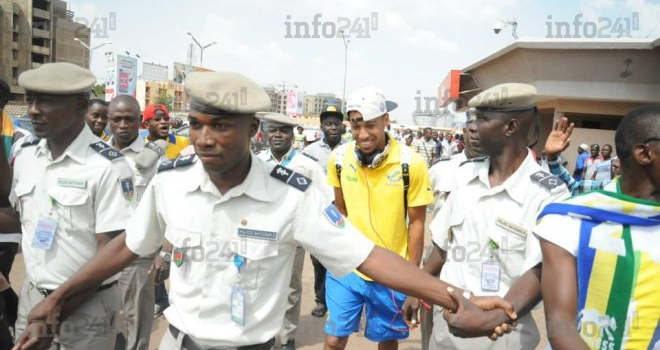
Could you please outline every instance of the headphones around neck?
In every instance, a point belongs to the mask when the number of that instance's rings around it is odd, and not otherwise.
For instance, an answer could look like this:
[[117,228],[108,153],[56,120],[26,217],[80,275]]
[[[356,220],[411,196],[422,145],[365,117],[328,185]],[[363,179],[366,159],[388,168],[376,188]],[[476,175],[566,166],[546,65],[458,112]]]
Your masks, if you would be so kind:
[[387,156],[389,149],[390,143],[389,136],[386,132],[386,143],[385,147],[382,152],[377,150],[369,154],[364,154],[356,145],[354,149],[355,155],[358,162],[360,166],[365,166],[371,169],[375,169],[382,164]]

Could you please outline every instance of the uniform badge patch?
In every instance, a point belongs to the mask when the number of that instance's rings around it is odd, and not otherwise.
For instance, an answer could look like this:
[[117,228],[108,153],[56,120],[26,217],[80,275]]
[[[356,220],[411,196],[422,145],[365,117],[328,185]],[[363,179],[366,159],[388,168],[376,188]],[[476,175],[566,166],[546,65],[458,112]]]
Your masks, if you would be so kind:
[[329,206],[324,209],[323,213],[326,218],[335,226],[339,228],[344,228],[345,226],[345,221],[343,216],[342,215],[333,204],[330,204]]
[[181,248],[174,248],[172,252],[172,263],[173,261],[176,267],[180,267],[182,265],[183,261],[183,252]]
[[120,179],[120,186],[122,194],[126,199],[130,201],[133,200],[134,194],[135,192],[132,178],[128,178]]

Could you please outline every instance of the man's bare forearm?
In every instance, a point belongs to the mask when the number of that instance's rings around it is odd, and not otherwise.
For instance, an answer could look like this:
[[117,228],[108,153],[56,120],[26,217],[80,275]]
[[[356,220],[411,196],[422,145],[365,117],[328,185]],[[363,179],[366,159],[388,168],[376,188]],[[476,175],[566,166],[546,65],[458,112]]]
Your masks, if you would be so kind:
[[420,265],[423,256],[424,244],[424,223],[415,222],[410,224],[409,231],[409,240],[408,244],[409,256],[409,261],[416,266]]
[[0,233],[21,233],[22,231],[19,215],[13,209],[9,208],[0,208]]
[[426,261],[424,265],[423,270],[430,274],[430,275],[437,276],[439,275],[445,262],[446,251],[441,250],[434,242],[433,247],[430,255]]
[[[519,318],[523,317],[531,311],[542,299],[541,290],[541,281],[542,265],[540,263],[523,274],[511,287],[504,298],[511,303],[516,311]],[[501,309],[496,309],[488,312],[489,320],[492,325],[500,325],[511,321],[508,315]]]
[[408,295],[424,299],[440,306],[451,309],[457,308],[457,304],[450,296],[446,290],[450,285],[423,271],[391,251],[376,246],[366,260],[358,267],[358,271],[366,275],[384,285]]

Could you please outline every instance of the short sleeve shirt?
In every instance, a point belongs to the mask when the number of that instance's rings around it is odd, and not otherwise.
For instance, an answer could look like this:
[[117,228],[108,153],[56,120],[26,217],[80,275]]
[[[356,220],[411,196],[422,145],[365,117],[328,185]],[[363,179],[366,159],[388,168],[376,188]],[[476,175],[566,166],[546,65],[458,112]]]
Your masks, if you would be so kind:
[[[386,159],[381,165],[373,169],[359,165],[354,151],[355,141],[345,144],[344,149],[337,148],[332,154],[328,164],[328,183],[334,187],[341,188],[345,202],[349,220],[354,225],[367,237],[377,245],[394,252],[404,258],[408,258],[408,228],[404,211],[402,174],[400,157],[402,145],[394,139],[390,139],[390,147]],[[423,158],[409,148],[411,161],[409,173],[410,183],[408,194],[408,207],[415,207],[424,206],[432,202],[433,197],[426,164]],[[341,174],[341,181],[337,176],[337,171],[335,165],[335,157],[338,151],[344,151],[344,157]]]
[[[139,255],[146,255],[158,248],[165,238],[174,245],[173,262],[170,268],[171,287],[169,296],[171,305],[165,312],[166,320],[197,342],[211,347],[230,348],[266,342],[276,336],[282,328],[295,249],[300,246],[316,257],[333,273],[342,276],[361,265],[375,246],[360,234],[330,203],[315,186],[310,186],[304,191],[269,174],[293,179],[291,170],[275,167],[253,155],[248,175],[242,183],[221,195],[199,161],[187,166],[159,172],[148,187],[126,231],[126,244],[129,249]],[[231,290],[236,284],[238,272],[232,260],[237,254],[247,259],[241,270],[241,285],[246,294],[246,326],[237,325],[231,319]]]
[[[530,151],[521,165],[504,183],[491,188],[488,178],[489,160],[479,163],[471,163],[459,168],[458,176],[465,177],[466,183],[454,188],[439,213],[430,224],[434,244],[446,251],[447,257],[440,276],[442,280],[473,292],[478,295],[493,295],[504,296],[512,284],[525,272],[541,262],[541,253],[538,241],[531,231],[536,221],[537,215],[546,204],[567,197],[569,193],[565,185],[558,179],[542,171]],[[490,260],[497,260],[500,272],[498,291],[483,290],[481,282],[482,264]],[[550,189],[530,177],[534,174],[543,174]],[[498,248],[492,248],[491,240]]]
[[[58,159],[53,159],[46,140],[42,139],[38,144],[21,148],[15,158],[13,181],[10,199],[20,216],[23,235],[22,246],[28,280],[42,288],[56,289],[91,259],[97,252],[96,234],[123,230],[134,209],[135,197],[131,170],[119,151],[110,150],[120,157],[111,161],[89,146],[101,142],[85,125],[83,130]],[[57,229],[51,248],[47,250],[32,246],[39,220],[53,217],[57,222]]]

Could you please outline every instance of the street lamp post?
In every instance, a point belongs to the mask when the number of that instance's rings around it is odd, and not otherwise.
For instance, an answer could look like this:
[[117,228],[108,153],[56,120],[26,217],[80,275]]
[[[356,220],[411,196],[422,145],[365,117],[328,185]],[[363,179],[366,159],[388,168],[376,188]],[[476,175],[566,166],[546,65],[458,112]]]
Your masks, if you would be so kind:
[[97,49],[106,45],[113,44],[110,42],[102,43],[93,47],[91,47],[82,41],[78,38],[74,38],[74,40],[78,42],[89,51],[89,69],[91,70],[92,63],[93,51]]
[[200,66],[203,67],[203,53],[205,49],[218,43],[214,41],[206,45],[202,45],[193,35],[190,31],[185,34],[189,35],[199,48],[200,50]]
[[343,85],[342,104],[342,110],[345,114],[346,110],[346,104],[345,95],[346,90],[347,68],[347,56],[348,44],[350,43],[350,39],[347,40],[345,36],[343,29],[342,31],[340,31],[345,48],[345,60],[344,81]]

